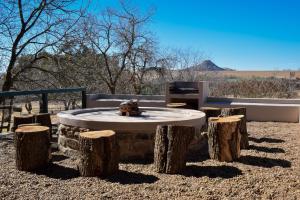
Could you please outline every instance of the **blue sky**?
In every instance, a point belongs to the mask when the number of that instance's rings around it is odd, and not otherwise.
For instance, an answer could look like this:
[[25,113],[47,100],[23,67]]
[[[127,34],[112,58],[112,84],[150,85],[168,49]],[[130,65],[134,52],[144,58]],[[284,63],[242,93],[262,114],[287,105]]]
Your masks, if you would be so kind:
[[[156,11],[150,29],[155,33],[162,47],[190,48],[196,51],[200,51],[204,53],[204,58],[210,59],[221,67],[228,67],[240,70],[271,70],[294,69],[300,69],[300,0],[194,0],[164,0],[130,0],[131,4],[135,5],[143,11],[154,5]],[[92,3],[92,7],[97,7],[96,11],[107,6],[118,7],[118,0],[100,0]]]

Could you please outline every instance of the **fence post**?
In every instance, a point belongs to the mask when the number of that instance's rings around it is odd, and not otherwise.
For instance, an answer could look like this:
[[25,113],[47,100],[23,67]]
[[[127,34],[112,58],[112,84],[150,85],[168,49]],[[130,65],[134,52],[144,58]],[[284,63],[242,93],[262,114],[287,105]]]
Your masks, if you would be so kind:
[[84,90],[86,89],[82,90],[82,108],[86,108],[87,107],[86,102],[87,101],[86,97],[87,99],[86,94],[86,90]]
[[42,109],[40,109],[40,113],[48,113],[48,94],[46,93],[42,93]]

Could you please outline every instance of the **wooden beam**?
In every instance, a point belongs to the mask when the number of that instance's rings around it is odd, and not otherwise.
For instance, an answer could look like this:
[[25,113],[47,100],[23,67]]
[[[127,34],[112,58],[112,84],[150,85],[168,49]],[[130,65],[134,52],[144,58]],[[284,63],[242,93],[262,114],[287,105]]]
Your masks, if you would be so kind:
[[48,94],[47,93],[43,93],[42,96],[42,108],[40,109],[40,113],[48,113]]
[[87,107],[86,102],[87,101],[86,90],[84,90],[80,93],[82,93],[82,107],[83,109]]
[[61,89],[56,89],[40,90],[22,91],[10,91],[0,92],[0,97],[5,97],[20,96],[33,95],[37,94],[41,94],[48,93],[48,94],[53,93],[68,93],[79,92],[86,91],[86,89],[84,88],[65,88]]

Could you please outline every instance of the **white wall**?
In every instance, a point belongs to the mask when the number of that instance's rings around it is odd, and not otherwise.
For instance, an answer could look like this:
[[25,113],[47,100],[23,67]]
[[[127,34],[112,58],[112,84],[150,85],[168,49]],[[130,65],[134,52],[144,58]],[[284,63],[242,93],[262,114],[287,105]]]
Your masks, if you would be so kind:
[[[300,107],[300,99],[283,99],[261,98],[234,98],[212,97],[208,97],[209,90],[208,89],[208,82],[199,82],[199,105],[215,107],[247,107],[247,119],[253,121],[265,121],[288,122],[299,123]],[[165,107],[168,96],[162,95],[123,95],[125,94],[117,95],[96,94],[92,95],[87,95],[87,108],[98,107],[113,107],[118,106],[122,101],[132,99],[139,99],[139,105],[146,107]]]

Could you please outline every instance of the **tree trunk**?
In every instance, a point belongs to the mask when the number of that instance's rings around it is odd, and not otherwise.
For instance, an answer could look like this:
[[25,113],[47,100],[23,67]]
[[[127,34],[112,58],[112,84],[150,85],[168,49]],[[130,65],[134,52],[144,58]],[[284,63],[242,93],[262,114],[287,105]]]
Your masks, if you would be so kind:
[[[13,47],[11,56],[9,64],[7,67],[6,72],[4,79],[4,81],[2,87],[2,91],[9,91],[13,85],[13,78],[12,71],[17,59],[16,52],[17,44],[14,44]],[[0,98],[1,102],[6,98]]]
[[116,92],[116,86],[114,85],[115,86],[108,85],[108,89],[109,88],[111,94],[115,94]]
[[15,143],[16,155],[15,160],[16,158],[16,166],[18,170],[26,171],[30,171],[39,169],[45,167],[49,162],[51,149],[50,148],[49,128],[42,126],[22,126],[16,130],[14,139]]
[[24,124],[30,124],[34,123],[34,116],[32,115],[22,115],[20,116],[14,116],[14,120],[12,129],[10,129],[14,132],[17,129],[19,125]]
[[116,138],[116,135],[114,131],[106,130],[104,131],[96,131],[86,132],[80,133],[79,140],[80,162],[78,167],[80,172],[81,176],[94,176],[105,177],[109,175],[113,174],[117,172],[119,167],[119,149]]
[[222,109],[221,115],[223,116],[243,115],[245,117],[242,117],[240,116],[241,122],[240,130],[241,136],[241,149],[247,149],[249,148],[249,144],[247,128],[246,110],[246,108],[244,107],[239,107],[235,108],[226,108]]
[[208,129],[208,136],[209,154],[211,158],[216,160],[230,162],[240,157],[240,132],[239,134],[240,119],[236,118],[228,117],[219,117],[215,118],[210,118],[208,124],[209,122]]
[[[11,72],[7,72],[4,78],[4,81],[2,86],[2,90],[3,92],[5,91],[9,91],[10,89],[13,85],[12,76]],[[0,97],[0,104],[5,104],[5,97]]]
[[[133,83],[134,90],[136,95],[141,95],[142,91],[142,86],[139,84]],[[135,82],[134,80],[133,82]]]
[[208,126],[208,119],[211,117],[219,117],[217,116],[221,115],[221,108],[209,107],[201,107],[200,110],[201,111],[205,113],[206,115],[206,123],[203,129],[203,131],[205,131],[206,133]]
[[188,150],[188,146],[193,138],[195,133],[195,127],[177,126],[158,126],[156,132],[155,142],[154,155],[154,162],[155,170],[160,173],[165,173],[172,174],[179,173],[185,168],[186,164],[186,155]]
[[12,79],[12,75],[10,71],[6,71],[8,72],[6,73],[4,82],[2,86],[2,91],[9,91],[13,84]]

